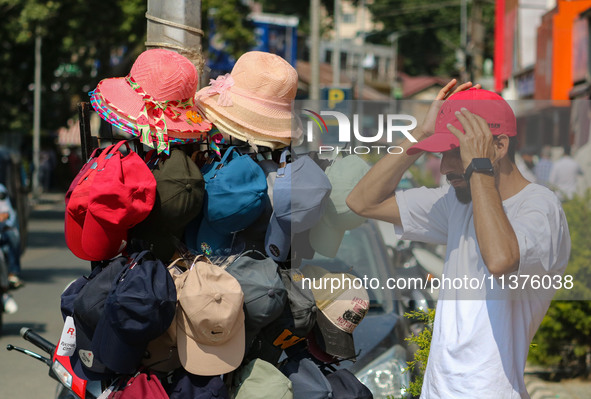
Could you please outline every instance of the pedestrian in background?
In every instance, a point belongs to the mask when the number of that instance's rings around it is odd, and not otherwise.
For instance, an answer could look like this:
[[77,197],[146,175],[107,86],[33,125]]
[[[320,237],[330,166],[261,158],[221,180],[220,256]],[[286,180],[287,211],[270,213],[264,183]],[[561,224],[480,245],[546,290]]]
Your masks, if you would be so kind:
[[553,188],[557,196],[563,201],[572,199],[577,189],[577,180],[579,175],[582,175],[582,171],[579,165],[570,155],[570,146],[565,146],[563,155],[559,160],[554,163],[550,174],[549,181],[551,188]]
[[551,171],[553,164],[551,159],[551,155],[552,151],[550,146],[543,146],[540,154],[540,158],[538,162],[534,167],[534,171],[537,183],[547,186],[549,185],[549,180]]

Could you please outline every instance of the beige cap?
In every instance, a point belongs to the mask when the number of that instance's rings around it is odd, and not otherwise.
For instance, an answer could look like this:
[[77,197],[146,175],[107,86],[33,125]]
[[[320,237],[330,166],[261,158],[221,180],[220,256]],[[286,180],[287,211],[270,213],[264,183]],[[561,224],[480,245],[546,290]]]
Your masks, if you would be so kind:
[[310,284],[315,301],[320,312],[317,316],[318,333],[322,335],[322,343],[321,348],[330,355],[342,358],[349,358],[355,356],[354,342],[352,334],[354,330],[364,318],[369,309],[369,296],[360,279],[350,274],[344,273],[332,273],[318,266],[307,265],[302,268],[303,276],[311,280]]
[[245,348],[245,318],[243,308],[244,296],[239,282],[222,268],[203,261],[198,261],[187,273],[183,286],[178,296],[176,319],[178,352],[182,366],[191,374],[206,376],[225,374],[236,369],[243,360]]

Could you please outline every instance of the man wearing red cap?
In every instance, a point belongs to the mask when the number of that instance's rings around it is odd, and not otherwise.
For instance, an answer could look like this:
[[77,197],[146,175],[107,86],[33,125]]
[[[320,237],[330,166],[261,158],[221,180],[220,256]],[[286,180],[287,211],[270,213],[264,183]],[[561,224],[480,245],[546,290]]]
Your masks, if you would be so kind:
[[[398,235],[406,239],[446,245],[447,250],[437,307],[430,352],[421,398],[529,398],[523,377],[529,345],[547,310],[552,296],[562,279],[570,251],[570,238],[564,213],[555,195],[545,187],[528,182],[517,169],[514,159],[517,129],[514,113],[506,101],[496,94],[469,83],[462,84],[449,96],[456,83],[454,79],[440,91],[421,128],[412,133],[420,141],[413,145],[404,144],[405,154],[385,156],[365,175],[347,198],[347,203],[352,210],[362,216],[392,222]],[[425,187],[396,191],[403,174],[425,152],[442,152],[441,173],[451,182],[449,186],[431,189]],[[531,282],[544,280],[558,282],[545,289]]]

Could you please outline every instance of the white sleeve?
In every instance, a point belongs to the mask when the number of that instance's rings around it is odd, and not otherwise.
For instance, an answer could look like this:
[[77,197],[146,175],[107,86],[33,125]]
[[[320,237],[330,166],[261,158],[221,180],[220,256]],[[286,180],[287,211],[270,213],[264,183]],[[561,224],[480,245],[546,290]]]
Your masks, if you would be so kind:
[[445,194],[449,191],[449,186],[441,188],[430,188],[423,187],[397,191],[395,194],[402,222],[402,226],[395,225],[395,231],[397,236],[402,239],[419,241],[436,244],[446,244],[448,232],[448,207]]
[[520,252],[520,262],[518,272],[521,275],[527,274],[531,275],[562,274],[566,267],[570,253],[570,237],[565,215],[561,206],[555,198],[543,196],[535,196],[519,209],[517,216],[510,221],[517,238]]

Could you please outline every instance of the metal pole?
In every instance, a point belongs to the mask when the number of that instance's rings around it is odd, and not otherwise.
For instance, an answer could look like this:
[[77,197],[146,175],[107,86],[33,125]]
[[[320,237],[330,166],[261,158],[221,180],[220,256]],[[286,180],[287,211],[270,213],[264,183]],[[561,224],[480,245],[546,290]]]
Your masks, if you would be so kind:
[[39,180],[40,154],[40,130],[41,108],[41,65],[42,61],[41,52],[42,41],[39,28],[37,30],[35,40],[35,61],[34,84],[34,103],[33,126],[33,147],[32,162],[33,166],[32,183],[32,188],[33,196],[38,197],[40,189]]
[[[360,14],[361,20],[360,32],[361,36],[361,40],[359,56],[359,60],[357,72],[357,100],[363,100],[364,78],[364,71],[363,64],[365,52],[364,53],[365,37],[366,34],[365,29],[365,0],[361,0],[360,4],[361,10]],[[362,116],[360,113],[360,119]]]
[[391,97],[394,98],[398,87],[398,83],[397,78],[398,77],[397,70],[398,45],[398,40],[401,35],[397,32],[393,32],[389,37],[392,44],[392,53],[393,58],[392,63],[392,84]]
[[319,100],[320,98],[319,65],[319,43],[320,39],[319,30],[320,32],[319,24],[320,0],[310,0],[311,29],[310,46],[310,61],[311,75],[309,93],[309,98],[312,100]]
[[340,50],[340,0],[334,0],[334,30],[335,34],[333,46],[332,66],[333,68],[333,86],[337,87],[340,83],[340,57],[341,59]]
[[[147,48],[162,48],[175,51],[185,56],[193,62],[201,74],[203,70],[204,60],[202,53],[201,41],[203,36],[203,32],[201,28],[201,0],[179,0],[175,1],[157,0],[148,0],[146,17],[147,21],[147,40],[145,44]],[[206,81],[200,76],[200,85]]]
[[460,45],[463,58],[462,63],[462,80],[465,81],[467,80],[467,0],[461,0],[461,30]]

